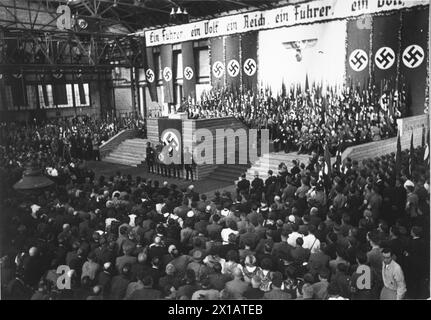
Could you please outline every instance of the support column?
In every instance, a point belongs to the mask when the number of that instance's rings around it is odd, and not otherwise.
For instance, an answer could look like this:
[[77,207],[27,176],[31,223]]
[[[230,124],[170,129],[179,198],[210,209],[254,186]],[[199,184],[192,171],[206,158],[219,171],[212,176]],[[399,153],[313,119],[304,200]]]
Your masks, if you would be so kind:
[[[7,105],[6,98],[6,90],[5,81],[6,75],[4,71],[5,70],[0,70],[0,112],[6,111],[7,107],[5,106]],[[6,55],[5,48],[4,36],[4,32],[0,29],[0,63],[4,63],[3,59]]]
[[[428,80],[428,110],[429,124],[431,124],[431,119],[430,115],[431,115],[429,104],[430,104],[431,84],[431,82]],[[431,16],[429,16],[429,25],[428,42],[429,50],[431,50],[431,44],[430,40],[431,30]],[[428,58],[428,64],[429,62],[428,71],[428,78],[429,80],[429,73],[431,69],[431,59]],[[430,278],[428,279],[431,279],[431,267],[429,271],[430,273]],[[429,282],[430,288],[430,293],[431,291],[431,281]],[[431,255],[431,245],[429,248]],[[431,174],[431,165],[429,168]],[[431,223],[430,225],[430,234],[431,232]],[[429,133],[431,130],[428,130],[428,135]],[[431,126],[428,127],[431,128]]]

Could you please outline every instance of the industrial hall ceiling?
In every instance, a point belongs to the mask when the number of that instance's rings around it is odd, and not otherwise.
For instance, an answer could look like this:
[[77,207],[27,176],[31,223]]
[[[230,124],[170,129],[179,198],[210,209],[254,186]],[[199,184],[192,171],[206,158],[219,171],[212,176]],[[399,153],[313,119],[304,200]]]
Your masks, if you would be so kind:
[[266,0],[208,0],[204,1],[190,0],[0,0],[0,68],[10,73],[31,72],[50,72],[54,69],[66,72],[81,72],[84,66],[87,73],[104,69],[109,70],[116,66],[131,67],[140,67],[145,59],[144,54],[144,38],[133,35],[138,31],[161,26],[174,25],[246,11],[272,8],[290,3],[305,2],[300,0],[286,0],[282,1]]
[[178,14],[184,17],[184,22],[196,19],[215,17],[229,11],[269,8],[276,6],[281,3],[287,3],[287,1],[265,0],[176,0],[63,0],[59,1],[51,0],[30,0],[30,2],[43,2],[45,6],[55,8],[62,4],[66,4],[72,9],[72,13],[79,16],[98,21],[104,24],[120,23],[132,32],[145,28],[168,24],[172,23],[172,13]]

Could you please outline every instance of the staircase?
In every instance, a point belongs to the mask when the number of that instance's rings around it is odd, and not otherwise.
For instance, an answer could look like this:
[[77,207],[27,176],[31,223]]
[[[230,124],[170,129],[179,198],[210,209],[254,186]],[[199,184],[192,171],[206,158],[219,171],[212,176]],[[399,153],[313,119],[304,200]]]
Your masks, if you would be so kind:
[[205,179],[210,179],[212,180],[231,183],[233,184],[235,180],[237,180],[239,176],[247,170],[250,166],[245,164],[226,164],[224,165],[220,165]]
[[103,161],[111,163],[115,163],[130,166],[137,166],[141,164],[141,162],[145,160],[146,156],[146,145],[149,140],[145,139],[136,138],[125,140],[112,152],[107,155],[103,160]]
[[[310,157],[310,155],[304,154],[299,155],[295,152],[290,153],[280,152],[272,152],[274,153],[265,154],[258,159],[246,172],[246,176],[249,181],[252,181],[254,178],[256,170],[259,174],[259,177],[264,180],[266,179],[268,174],[268,170],[272,170],[276,176],[278,171],[278,167],[281,162],[285,163],[289,172],[293,165],[292,160],[299,160],[299,162],[307,164]],[[236,180],[238,182],[240,174]]]

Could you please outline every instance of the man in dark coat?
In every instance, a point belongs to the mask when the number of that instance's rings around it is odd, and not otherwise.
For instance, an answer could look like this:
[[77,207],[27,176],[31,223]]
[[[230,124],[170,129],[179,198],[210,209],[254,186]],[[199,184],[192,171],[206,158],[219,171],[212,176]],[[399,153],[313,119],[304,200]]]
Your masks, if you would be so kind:
[[162,298],[162,294],[160,290],[154,289],[153,288],[153,278],[149,275],[148,275],[144,277],[143,282],[143,288],[141,289],[135,290],[127,300],[155,300],[160,299]]
[[256,170],[255,174],[255,178],[252,182],[251,184],[252,190],[251,188],[251,193],[253,193],[256,195],[256,199],[260,201],[262,197],[262,193],[264,190],[264,183],[262,179],[260,177],[259,179],[259,174]]
[[246,175],[244,172],[241,176],[241,180],[237,183],[237,194],[243,193],[248,194],[249,194],[250,186],[250,181],[246,179]]

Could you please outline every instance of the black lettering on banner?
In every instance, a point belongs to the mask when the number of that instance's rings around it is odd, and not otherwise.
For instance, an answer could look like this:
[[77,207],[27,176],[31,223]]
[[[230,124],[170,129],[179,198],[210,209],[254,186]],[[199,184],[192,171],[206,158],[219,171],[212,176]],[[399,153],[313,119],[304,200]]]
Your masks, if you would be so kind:
[[387,6],[388,7],[400,5],[404,5],[404,1],[400,0],[378,0],[378,1],[377,5],[379,9],[380,8]]

